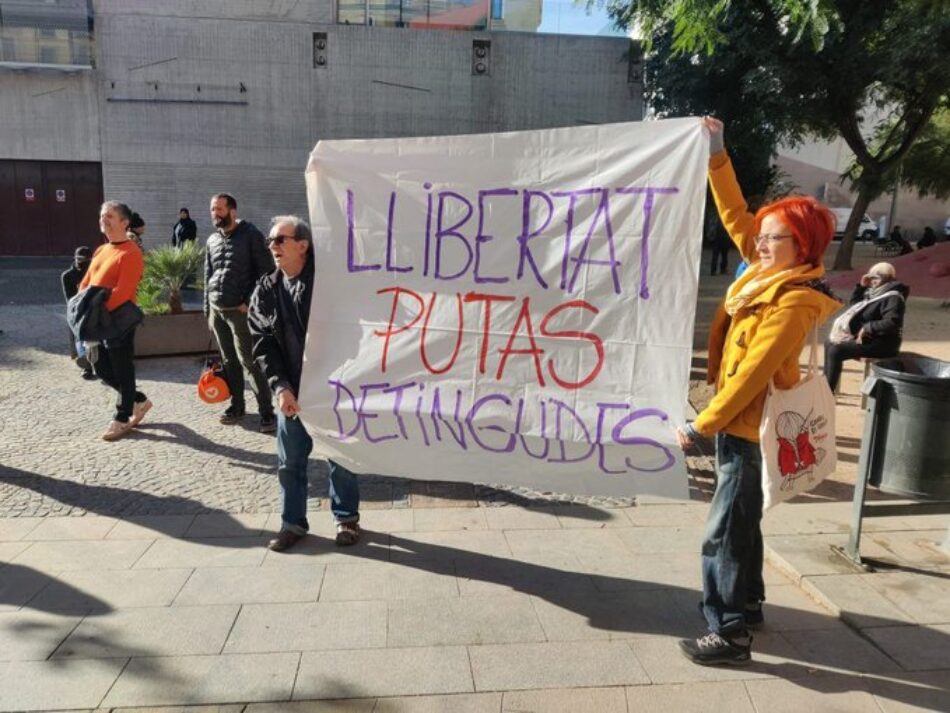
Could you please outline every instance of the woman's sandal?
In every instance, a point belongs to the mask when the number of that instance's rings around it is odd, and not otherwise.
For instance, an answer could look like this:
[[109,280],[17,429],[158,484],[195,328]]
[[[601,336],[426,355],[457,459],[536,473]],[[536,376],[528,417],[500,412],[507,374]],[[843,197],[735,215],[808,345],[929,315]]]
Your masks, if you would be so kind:
[[345,522],[337,524],[336,536],[335,541],[337,546],[349,546],[354,545],[358,542],[360,535],[360,528],[358,522]]

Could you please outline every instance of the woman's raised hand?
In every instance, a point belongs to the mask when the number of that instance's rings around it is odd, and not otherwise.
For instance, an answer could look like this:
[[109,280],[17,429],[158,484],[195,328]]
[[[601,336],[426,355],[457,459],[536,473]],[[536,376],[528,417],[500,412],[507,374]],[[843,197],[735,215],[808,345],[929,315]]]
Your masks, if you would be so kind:
[[724,125],[722,121],[710,116],[704,116],[702,119],[703,125],[710,134],[710,156],[714,155],[724,150]]

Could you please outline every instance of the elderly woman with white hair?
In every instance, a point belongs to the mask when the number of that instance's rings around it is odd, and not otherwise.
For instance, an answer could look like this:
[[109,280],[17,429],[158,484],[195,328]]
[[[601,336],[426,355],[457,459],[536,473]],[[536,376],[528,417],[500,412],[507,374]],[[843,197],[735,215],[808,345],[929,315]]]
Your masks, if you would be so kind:
[[889,263],[883,262],[872,266],[855,287],[850,300],[850,306],[834,321],[828,338],[825,343],[825,356],[824,371],[832,390],[836,392],[845,359],[887,358],[896,356],[900,351],[906,302],[909,292],[908,286],[897,281],[895,267]]

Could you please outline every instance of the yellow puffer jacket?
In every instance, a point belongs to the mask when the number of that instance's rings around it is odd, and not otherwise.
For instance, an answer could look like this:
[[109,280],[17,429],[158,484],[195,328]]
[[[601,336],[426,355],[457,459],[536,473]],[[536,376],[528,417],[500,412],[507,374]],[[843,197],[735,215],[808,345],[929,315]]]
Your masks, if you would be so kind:
[[[731,320],[721,306],[711,326],[709,349],[709,380],[716,383],[717,394],[695,420],[694,427],[702,435],[711,436],[720,431],[754,442],[759,442],[759,428],[769,381],[773,379],[779,389],[789,388],[800,380],[799,362],[802,350],[812,330],[840,308],[840,303],[807,284],[824,276],[824,268],[820,265],[807,272],[772,286],[738,310]],[[709,180],[719,214],[730,236],[745,260],[751,263],[756,260],[754,216],[748,211],[727,153],[721,151],[710,159]]]

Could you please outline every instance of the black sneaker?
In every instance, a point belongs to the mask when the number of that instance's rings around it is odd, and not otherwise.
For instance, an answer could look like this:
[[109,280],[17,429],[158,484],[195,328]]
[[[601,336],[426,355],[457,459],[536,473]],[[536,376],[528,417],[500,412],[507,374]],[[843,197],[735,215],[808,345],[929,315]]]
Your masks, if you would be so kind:
[[237,423],[243,419],[245,415],[245,410],[242,408],[238,408],[234,406],[229,406],[219,419],[220,423],[226,425],[232,425]]
[[[751,602],[746,604],[744,620],[747,628],[757,630],[763,627],[764,623],[764,618],[762,606],[762,602]],[[700,615],[704,622],[706,621],[702,600],[697,605]]]
[[262,415],[260,422],[260,433],[274,433],[277,429],[277,422],[276,417],[273,413],[268,415]]
[[93,380],[97,380],[98,377],[95,374],[90,368],[86,370],[82,370],[81,374],[81,378],[91,381]]
[[702,665],[745,665],[751,662],[751,648],[752,636],[746,633],[727,638],[715,633],[710,633],[700,638],[680,640],[679,645],[681,652],[694,663]]

